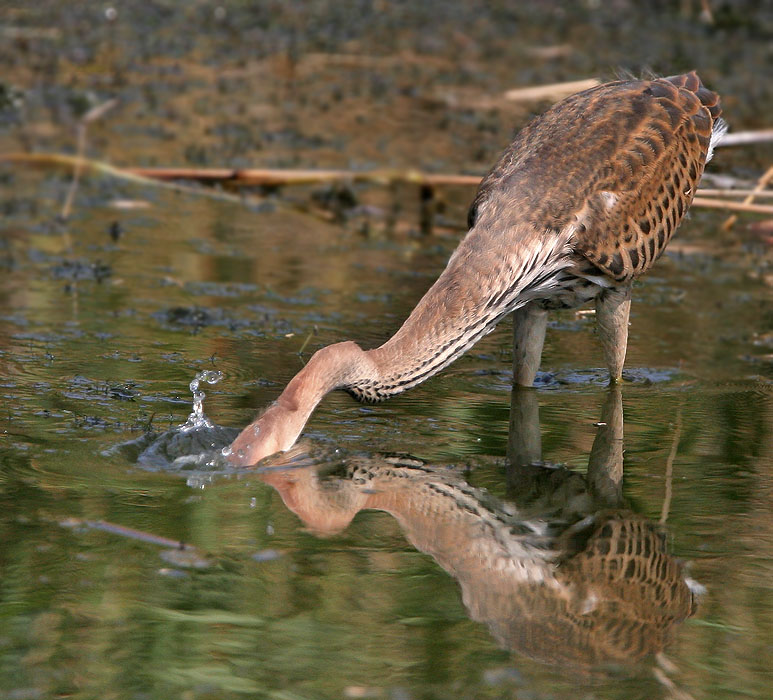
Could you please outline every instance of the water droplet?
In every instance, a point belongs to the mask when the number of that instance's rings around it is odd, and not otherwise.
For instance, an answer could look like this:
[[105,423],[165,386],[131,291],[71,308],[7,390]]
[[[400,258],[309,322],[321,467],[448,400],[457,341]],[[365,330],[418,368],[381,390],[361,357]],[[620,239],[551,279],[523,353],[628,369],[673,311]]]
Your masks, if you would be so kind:
[[223,373],[218,370],[204,370],[198,376],[209,384],[213,385],[219,382],[223,377]]
[[223,374],[218,370],[206,370],[197,373],[188,386],[193,394],[193,400],[192,411],[188,418],[187,422],[181,427],[185,430],[204,428],[212,428],[213,424],[206,417],[203,410],[203,402],[206,396],[205,392],[199,390],[200,381],[204,381],[210,384],[214,384],[218,382],[223,378]]
[[250,501],[250,508],[255,508],[257,505],[257,501],[256,497],[252,497]]
[[231,455],[232,451],[232,447],[229,445],[227,446],[222,448],[221,453],[222,457],[227,457]]

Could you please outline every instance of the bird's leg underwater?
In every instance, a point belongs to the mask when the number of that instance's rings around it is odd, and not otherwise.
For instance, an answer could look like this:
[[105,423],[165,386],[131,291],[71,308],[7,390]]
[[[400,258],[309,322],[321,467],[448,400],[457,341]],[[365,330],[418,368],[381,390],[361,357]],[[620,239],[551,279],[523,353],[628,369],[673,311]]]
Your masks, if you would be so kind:
[[596,297],[596,320],[605,360],[610,373],[610,383],[617,383],[621,381],[624,362],[626,354],[628,335],[628,328],[631,300],[631,283],[623,286],[607,289]]
[[538,301],[534,301],[520,308],[513,312],[513,384],[526,387],[532,386],[540,365],[547,324],[547,310],[541,307]]
[[532,388],[514,385],[512,389],[509,422],[507,452],[507,467],[508,484],[517,489],[524,474],[529,472],[528,467],[542,462],[542,452],[538,392]]

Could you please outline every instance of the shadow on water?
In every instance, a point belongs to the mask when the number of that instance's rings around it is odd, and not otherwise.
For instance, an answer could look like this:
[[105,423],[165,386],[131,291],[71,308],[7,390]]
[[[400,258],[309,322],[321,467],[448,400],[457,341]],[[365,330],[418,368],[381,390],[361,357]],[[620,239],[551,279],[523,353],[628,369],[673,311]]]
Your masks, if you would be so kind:
[[536,391],[516,389],[512,394],[507,480],[512,496],[501,501],[484,489],[471,486],[458,469],[431,465],[406,456],[355,456],[339,458],[312,455],[299,445],[259,470],[261,480],[275,488],[285,505],[299,517],[310,531],[322,537],[341,533],[360,511],[374,509],[393,515],[411,545],[428,554],[459,583],[465,608],[472,619],[485,624],[500,646],[541,662],[589,675],[638,663],[663,651],[679,623],[694,614],[701,587],[686,576],[682,564],[668,553],[664,526],[626,508],[621,490],[623,471],[623,415],[620,389],[609,389],[589,459],[587,475],[541,462],[540,431]]

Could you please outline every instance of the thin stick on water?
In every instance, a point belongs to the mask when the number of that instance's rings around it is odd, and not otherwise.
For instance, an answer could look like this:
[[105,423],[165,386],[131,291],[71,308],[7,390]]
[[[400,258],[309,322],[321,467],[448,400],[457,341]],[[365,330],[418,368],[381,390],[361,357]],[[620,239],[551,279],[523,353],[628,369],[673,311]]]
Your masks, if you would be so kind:
[[195,550],[195,547],[186,543],[132,528],[127,527],[102,520],[90,520],[78,518],[68,518],[60,523],[62,526],[72,528],[87,528],[107,532],[128,538],[173,549],[184,550]]
[[558,99],[575,93],[580,91],[589,89],[600,85],[600,81],[596,79],[586,79],[584,80],[565,82],[511,89],[504,94],[504,98],[509,101],[535,101],[553,99]]
[[709,0],[701,0],[701,7],[700,18],[703,23],[709,25],[714,25],[715,21],[712,10],[710,5]]
[[662,524],[666,523],[670,509],[673,487],[673,467],[679,444],[681,438],[682,424],[682,406],[680,405],[677,412],[673,437],[671,447],[666,461],[665,488],[664,499],[659,522]]
[[[111,99],[93,108],[81,117],[77,126],[77,157],[73,165],[73,174],[59,219],[60,223],[65,223],[70,216],[83,169],[82,162],[86,149],[87,125],[100,118],[117,104],[117,100]],[[79,297],[77,280],[73,280],[70,288],[71,294],[73,319],[79,317]],[[71,236],[68,227],[62,226],[61,233],[65,250],[69,253],[73,249]]]
[[[163,178],[150,177],[135,173],[130,169],[122,168],[103,161],[64,154],[34,153],[8,153],[0,155],[0,162],[18,163],[36,166],[51,166],[74,167],[79,164],[82,171],[88,170],[94,173],[105,175],[134,184],[170,190],[176,192],[201,196],[213,199],[242,204],[257,204],[263,201],[258,198],[224,192],[217,190],[189,186],[173,182],[168,182]],[[179,179],[188,179],[181,176]]]
[[693,199],[692,206],[703,208],[708,208],[721,209],[739,212],[756,213],[773,215],[773,205],[754,204],[748,201],[749,197],[744,202],[737,202],[728,200],[711,198],[699,197]]
[[773,190],[736,189],[730,188],[715,189],[707,188],[699,188],[697,191],[700,197],[746,197],[752,194],[755,199],[768,199],[773,198]]
[[318,329],[316,325],[312,327],[312,331],[308,334],[301,347],[298,351],[298,355],[302,355],[305,349],[313,336],[317,335]]
[[663,663],[660,658],[661,654],[657,654],[658,665],[652,666],[652,672],[655,678],[666,690],[668,694],[666,697],[670,700],[695,700],[694,696],[687,691],[677,686],[675,682],[668,676],[662,667]]
[[225,185],[234,186],[265,186],[269,187],[347,182],[364,183],[387,186],[396,183],[414,184],[421,186],[477,186],[481,180],[481,176],[473,175],[427,173],[413,169],[401,170],[381,169],[366,171],[343,170],[279,169],[265,169],[257,168],[237,169],[145,168],[130,168],[129,172],[144,177],[165,180],[183,179],[204,182],[220,182]]

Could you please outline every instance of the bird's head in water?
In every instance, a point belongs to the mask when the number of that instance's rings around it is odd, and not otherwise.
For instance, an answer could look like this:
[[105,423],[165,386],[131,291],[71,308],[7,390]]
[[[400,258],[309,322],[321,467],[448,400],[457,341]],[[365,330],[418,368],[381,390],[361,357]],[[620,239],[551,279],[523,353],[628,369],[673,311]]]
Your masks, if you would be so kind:
[[359,378],[372,375],[374,371],[372,362],[367,360],[366,355],[354,342],[347,341],[322,348],[314,354],[306,365],[291,381],[277,400],[239,434],[230,447],[227,459],[236,466],[249,466],[274,453],[287,450],[294,444],[310,415],[321,399],[332,389],[344,389]]

